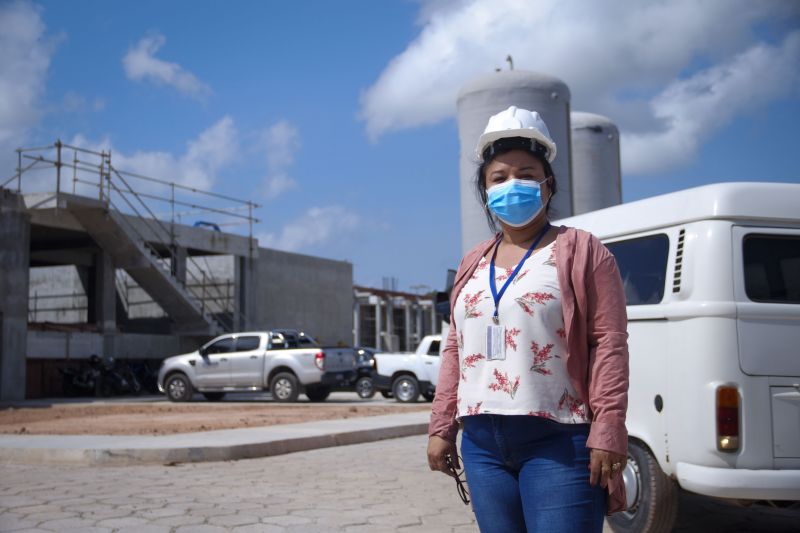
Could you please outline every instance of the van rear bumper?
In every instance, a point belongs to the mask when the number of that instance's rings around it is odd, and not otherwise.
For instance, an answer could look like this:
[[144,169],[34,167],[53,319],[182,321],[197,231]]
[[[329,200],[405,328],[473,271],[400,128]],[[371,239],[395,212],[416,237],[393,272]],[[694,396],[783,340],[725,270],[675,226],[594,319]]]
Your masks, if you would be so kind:
[[800,470],[757,470],[726,468],[714,468],[679,462],[676,467],[676,473],[680,486],[689,491],[705,495],[724,498],[759,500],[800,500]]

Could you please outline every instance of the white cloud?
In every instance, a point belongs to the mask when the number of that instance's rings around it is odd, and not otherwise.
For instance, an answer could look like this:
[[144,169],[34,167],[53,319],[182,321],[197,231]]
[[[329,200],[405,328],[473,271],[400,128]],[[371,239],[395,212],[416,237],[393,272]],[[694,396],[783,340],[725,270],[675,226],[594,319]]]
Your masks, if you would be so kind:
[[[505,66],[506,55],[512,54],[516,68],[546,73],[559,77],[569,85],[572,95],[572,108],[596,112],[611,116],[625,132],[641,134],[661,132],[669,119],[657,110],[665,88],[699,66],[725,64],[755,44],[754,28],[757,24],[786,17],[795,21],[798,11],[793,2],[752,2],[748,0],[684,0],[631,2],[624,0],[589,2],[578,0],[496,0],[489,2],[478,0],[423,0],[419,15],[420,33],[402,53],[392,59],[372,86],[362,93],[360,115],[372,140],[388,132],[435,123],[455,115],[458,90],[467,80]],[[760,83],[753,77],[751,85]]]
[[[174,182],[199,189],[208,190],[216,183],[218,174],[223,167],[233,162],[240,157],[240,148],[236,126],[230,117],[226,116],[201,133],[196,138],[187,142],[186,151],[181,155],[175,155],[169,152],[159,151],[139,151],[129,154],[114,149],[109,139],[93,142],[79,135],[68,144],[97,151],[112,150],[112,165],[119,170],[131,172],[166,181]],[[137,182],[136,187],[148,188],[146,184]]]
[[167,38],[160,34],[153,34],[143,38],[134,46],[130,48],[123,58],[122,62],[127,78],[136,81],[151,81],[157,84],[170,86],[187,95],[202,100],[209,96],[212,92],[209,86],[202,82],[193,74],[176,63],[165,61],[154,56],[165,43]]
[[0,182],[13,175],[16,164],[15,149],[24,145],[29,139],[30,132],[40,121],[44,106],[42,100],[44,95],[47,72],[55,49],[55,42],[45,37],[45,26],[41,18],[39,8],[28,1],[0,2],[0,87]]
[[302,216],[286,225],[277,233],[263,233],[258,236],[260,246],[289,251],[297,251],[317,245],[351,232],[357,228],[360,219],[356,214],[340,206],[328,206],[326,207],[313,207],[307,210]]
[[301,145],[298,129],[283,119],[265,130],[262,134],[262,145],[266,153],[268,173],[264,180],[263,193],[267,199],[272,199],[297,186],[296,181],[288,175],[288,170],[294,162],[295,157]]
[[90,102],[82,95],[73,91],[69,91],[64,94],[61,107],[63,111],[70,113],[75,113],[84,112],[88,110],[99,112],[104,110],[107,102],[101,98],[96,98]]
[[791,94],[796,94],[800,88],[800,31],[794,31],[779,48],[759,44],[728,61],[702,71],[687,79],[674,82],[651,101],[652,114],[666,125],[661,131],[622,135],[621,146],[623,166],[627,172],[641,174],[664,170],[691,160],[699,148],[713,133],[738,115],[749,113],[770,101]]

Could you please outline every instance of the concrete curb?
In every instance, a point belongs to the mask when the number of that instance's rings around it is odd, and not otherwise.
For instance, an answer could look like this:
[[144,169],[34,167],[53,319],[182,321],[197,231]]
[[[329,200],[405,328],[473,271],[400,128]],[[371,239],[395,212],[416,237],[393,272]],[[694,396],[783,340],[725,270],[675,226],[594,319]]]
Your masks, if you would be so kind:
[[372,442],[380,440],[426,434],[429,412],[417,412],[398,415],[390,415],[256,428],[214,431],[166,436],[28,436],[0,435],[0,464],[37,464],[103,466],[121,466],[151,464],[168,464],[245,459],[272,456],[329,447]]

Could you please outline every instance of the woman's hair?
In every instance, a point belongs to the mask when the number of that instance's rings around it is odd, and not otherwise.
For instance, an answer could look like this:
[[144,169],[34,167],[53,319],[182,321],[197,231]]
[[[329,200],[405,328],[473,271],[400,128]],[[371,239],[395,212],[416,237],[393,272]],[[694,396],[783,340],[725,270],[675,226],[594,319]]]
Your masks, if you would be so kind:
[[482,159],[479,163],[476,174],[475,181],[476,192],[484,211],[490,229],[494,232],[498,231],[497,223],[487,205],[488,197],[485,182],[485,173],[488,166],[497,156],[515,150],[522,150],[527,152],[538,160],[542,164],[545,176],[551,178],[548,184],[550,193],[546,209],[549,215],[552,204],[552,197],[557,193],[557,185],[551,165],[545,156],[545,147],[538,143],[532,143],[530,139],[519,137],[508,138],[499,139],[485,149],[482,155]]

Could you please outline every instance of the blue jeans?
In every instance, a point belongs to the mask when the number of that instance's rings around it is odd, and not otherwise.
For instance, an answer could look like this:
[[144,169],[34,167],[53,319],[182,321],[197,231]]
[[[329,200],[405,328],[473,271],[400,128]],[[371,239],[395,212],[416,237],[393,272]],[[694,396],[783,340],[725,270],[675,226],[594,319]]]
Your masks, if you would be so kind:
[[589,484],[590,455],[586,443],[589,431],[589,424],[563,424],[535,416],[486,415],[464,416],[461,452],[473,508],[482,533],[544,532],[602,533],[606,504],[606,490]]

